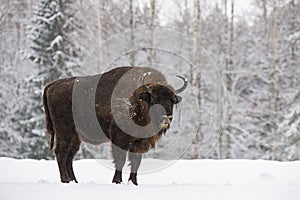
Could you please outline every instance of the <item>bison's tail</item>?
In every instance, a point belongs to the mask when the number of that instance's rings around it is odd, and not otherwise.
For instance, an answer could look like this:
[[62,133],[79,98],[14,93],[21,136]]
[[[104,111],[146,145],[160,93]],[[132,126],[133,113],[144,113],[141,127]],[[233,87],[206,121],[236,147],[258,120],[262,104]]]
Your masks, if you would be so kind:
[[54,132],[52,120],[51,118],[49,109],[47,99],[47,91],[49,87],[52,84],[50,84],[44,89],[43,98],[43,103],[45,114],[46,120],[46,124],[47,134],[51,135],[50,136],[50,144],[49,151],[51,152],[53,148],[54,144],[55,130]]

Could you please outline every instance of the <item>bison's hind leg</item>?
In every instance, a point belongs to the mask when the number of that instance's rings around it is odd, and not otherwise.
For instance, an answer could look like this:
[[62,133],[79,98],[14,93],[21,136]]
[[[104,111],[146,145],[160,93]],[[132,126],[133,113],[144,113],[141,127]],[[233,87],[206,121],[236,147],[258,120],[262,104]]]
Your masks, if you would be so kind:
[[57,142],[55,150],[56,158],[58,165],[60,174],[61,182],[65,183],[69,183],[72,179],[69,176],[67,170],[67,164],[66,166],[68,156],[69,154],[67,150],[67,145],[64,144],[66,143],[61,142]]
[[67,158],[66,163],[67,171],[68,175],[72,182],[74,180],[77,184],[78,182],[75,176],[73,169],[73,160],[75,155],[78,151],[79,150],[81,141],[80,140],[78,135],[74,136],[70,144],[68,157]]
[[[57,139],[55,151],[57,161],[59,169],[61,180],[61,182],[65,183],[69,183],[69,182],[74,180],[76,183],[77,181],[75,177],[72,164],[74,156],[77,152],[79,148],[80,144],[80,138],[79,140],[78,134],[73,133],[71,134],[57,134]],[[67,130],[66,132],[63,133],[67,133]]]

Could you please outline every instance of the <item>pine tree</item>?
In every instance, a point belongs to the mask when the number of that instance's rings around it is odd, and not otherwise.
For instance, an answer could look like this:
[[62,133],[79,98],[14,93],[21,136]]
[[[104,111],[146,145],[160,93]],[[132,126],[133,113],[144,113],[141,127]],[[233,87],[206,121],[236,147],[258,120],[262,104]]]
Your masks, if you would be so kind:
[[284,144],[280,146],[281,154],[281,156],[283,160],[299,160],[300,158],[300,154],[299,150],[300,146],[300,111],[300,92],[298,92],[294,98],[291,104],[291,106],[288,110],[288,114],[286,114],[283,121],[279,124],[279,128],[278,128],[281,133],[284,133],[282,137],[279,139],[281,139],[280,144]]
[[76,23],[75,11],[72,7],[71,1],[67,0],[42,0],[37,6],[34,11],[34,16],[32,20],[32,25],[29,27],[28,36],[32,43],[28,58],[36,64],[37,68],[36,73],[30,78],[27,86],[28,92],[32,95],[25,109],[26,113],[23,130],[24,128],[30,135],[28,141],[30,152],[27,156],[31,158],[43,158],[47,157],[48,146],[45,139],[44,113],[42,107],[42,99],[41,99],[44,86],[48,83],[59,78],[67,77],[72,75],[80,63],[80,49],[76,45],[73,38],[76,34],[76,30],[80,28]]
[[81,28],[75,23],[76,19],[74,15],[75,11],[70,11],[72,3],[68,0],[42,0],[40,4],[36,7],[35,16],[32,21],[33,26],[30,29],[30,34],[29,36],[33,43],[31,47],[33,51],[29,58],[34,62],[38,64],[40,68],[44,68],[45,71],[41,69],[42,73],[47,73],[49,79],[57,78],[63,76],[71,76],[74,68],[78,66],[79,51],[79,47],[74,44],[72,37],[76,29]]

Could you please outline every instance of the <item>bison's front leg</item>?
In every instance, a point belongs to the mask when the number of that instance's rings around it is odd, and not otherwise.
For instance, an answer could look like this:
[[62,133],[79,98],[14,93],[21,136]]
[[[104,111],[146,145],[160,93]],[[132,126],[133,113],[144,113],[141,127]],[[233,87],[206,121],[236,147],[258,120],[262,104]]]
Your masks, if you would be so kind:
[[119,148],[119,147],[113,144],[112,145],[112,152],[115,164],[115,173],[112,182],[118,184],[120,184],[122,181],[122,170],[126,160],[126,157],[127,151],[124,150]]
[[138,185],[137,180],[137,172],[141,162],[142,156],[142,155],[138,153],[134,153],[130,152],[129,155],[129,159],[131,163],[131,171],[129,179],[130,182],[131,180],[133,184]]

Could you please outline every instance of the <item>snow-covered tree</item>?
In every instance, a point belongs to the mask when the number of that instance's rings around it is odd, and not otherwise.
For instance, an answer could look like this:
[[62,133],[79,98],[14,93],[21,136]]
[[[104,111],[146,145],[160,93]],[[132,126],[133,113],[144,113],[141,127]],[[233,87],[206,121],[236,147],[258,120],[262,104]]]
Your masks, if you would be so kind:
[[32,21],[32,24],[29,28],[29,37],[32,41],[32,51],[29,58],[41,68],[46,69],[49,78],[51,79],[63,76],[68,76],[72,75],[74,68],[79,66],[80,62],[80,48],[78,47],[73,39],[76,34],[76,29],[80,29],[75,13],[76,13],[70,0],[42,0],[36,7]]
[[8,156],[21,158],[25,158],[26,147],[25,134],[22,130],[21,123],[24,114],[23,105],[27,105],[23,100],[27,98],[27,95],[23,93],[24,79],[29,72],[28,62],[23,60],[24,55],[24,51],[27,45],[27,41],[25,35],[25,28],[27,20],[31,14],[30,5],[28,1],[19,1],[8,0],[4,1],[1,1],[0,12],[0,80],[1,84],[0,85],[0,156]]
[[68,0],[42,0],[35,7],[31,24],[28,29],[28,38],[32,41],[31,46],[31,50],[28,54],[28,58],[36,64],[36,74],[28,78],[27,87],[28,91],[31,95],[31,99],[26,106],[26,114],[23,121],[24,127],[29,134],[29,145],[31,149],[31,153],[28,157],[41,158],[47,155],[48,144],[46,143],[44,123],[44,113],[42,107],[42,100],[41,100],[43,89],[47,83],[60,78],[71,76],[81,63],[80,48],[76,43],[75,37],[80,26],[76,17],[74,8],[72,6],[72,2]]
[[280,136],[280,143],[281,145],[279,146],[280,156],[285,160],[299,160],[300,158],[300,154],[299,150],[300,146],[300,92],[298,92],[291,103],[291,107],[288,110],[288,112],[281,123],[280,123],[278,128],[279,132],[282,136],[281,138]]

